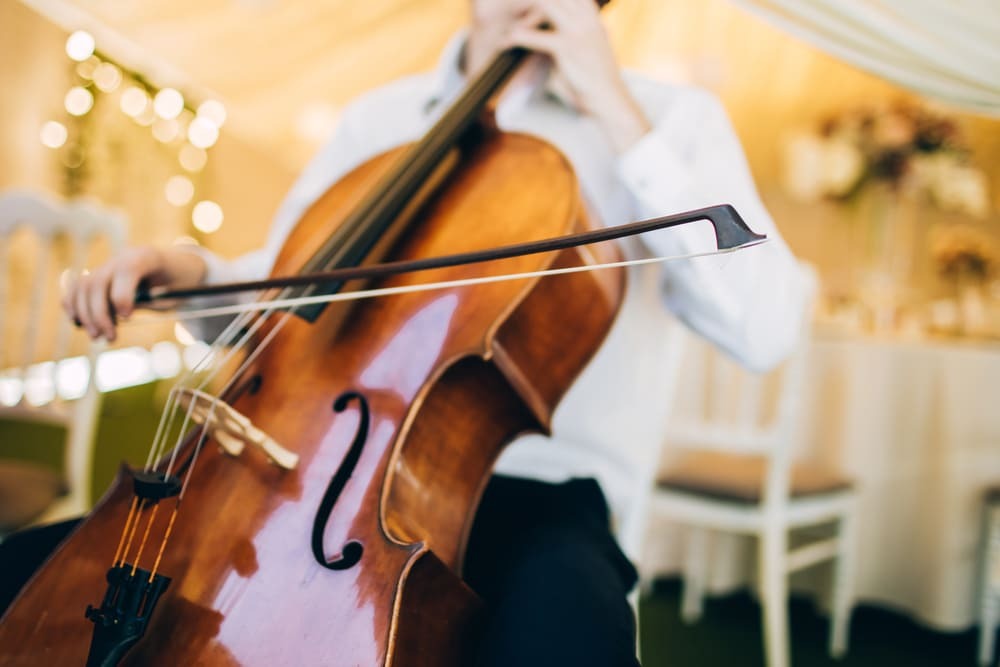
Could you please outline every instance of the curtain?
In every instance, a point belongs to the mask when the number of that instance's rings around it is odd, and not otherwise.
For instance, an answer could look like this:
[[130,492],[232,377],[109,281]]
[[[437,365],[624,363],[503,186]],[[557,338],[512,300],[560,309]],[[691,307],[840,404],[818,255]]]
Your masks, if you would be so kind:
[[911,90],[973,112],[1000,117],[1000,0],[731,0],[749,11],[836,57]]

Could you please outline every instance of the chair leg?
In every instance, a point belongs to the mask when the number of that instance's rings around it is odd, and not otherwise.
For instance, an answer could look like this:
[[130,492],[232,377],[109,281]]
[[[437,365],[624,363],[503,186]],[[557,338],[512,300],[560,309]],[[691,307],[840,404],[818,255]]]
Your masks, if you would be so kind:
[[982,549],[980,581],[981,596],[980,609],[979,664],[984,666],[992,663],[998,618],[1000,614],[1000,600],[992,582],[993,574],[1000,566],[997,561],[1000,554],[1000,510],[993,508],[987,508]]
[[997,596],[986,590],[983,595],[981,607],[981,620],[979,642],[979,665],[986,666],[991,664],[993,656],[998,617],[998,611],[1000,611]]
[[709,535],[708,529],[688,525],[685,546],[685,558],[683,578],[682,619],[688,623],[692,623],[700,619],[703,611],[703,602],[707,564],[707,546]]
[[763,613],[764,646],[767,667],[788,667],[790,650],[788,632],[787,591],[787,537],[784,525],[768,526],[760,536],[759,564]]
[[833,604],[829,642],[830,657],[839,658],[845,654],[848,644],[850,618],[853,602],[854,573],[856,548],[856,519],[853,505],[840,519],[838,529],[838,546],[836,559],[833,565]]

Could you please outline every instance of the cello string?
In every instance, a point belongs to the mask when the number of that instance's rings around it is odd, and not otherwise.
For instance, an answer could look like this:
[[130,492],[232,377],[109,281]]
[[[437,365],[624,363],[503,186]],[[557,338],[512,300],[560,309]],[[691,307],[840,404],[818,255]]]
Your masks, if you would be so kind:
[[157,556],[151,569],[148,581],[152,582],[158,569],[160,563],[167,543],[170,537],[178,513],[180,501],[178,499],[173,510],[158,551]]
[[139,565],[141,556],[147,542],[150,531],[159,509],[159,503],[155,503],[153,509],[147,521],[146,527],[132,566],[131,576],[134,576]]
[[733,248],[670,256],[661,256],[604,263],[471,278],[451,280],[394,287],[378,288],[303,297],[254,302],[250,303],[162,313],[151,313],[129,321],[132,325],[169,319],[189,320],[237,314],[250,310],[293,308],[304,305],[347,301],[393,295],[452,288],[530,278],[558,275],[692,259],[727,254],[767,242],[767,239],[752,242]]
[[207,352],[192,366],[185,370],[180,379],[174,384],[169,393],[145,464],[144,470],[149,472],[159,457],[161,439],[172,425],[176,409],[175,401],[178,389],[184,387],[185,383],[190,381],[201,369],[208,359],[222,347],[232,341],[236,334],[252,316],[249,312],[232,320],[226,328],[221,332]]
[[133,497],[128,516],[122,530],[118,546],[113,559],[113,566],[118,566],[119,558],[122,554],[122,550],[125,542],[125,538],[132,521],[139,499],[138,495]]
[[[181,386],[189,379],[195,378],[198,371],[206,361],[214,355],[222,345],[232,341],[237,332],[241,330],[244,324],[254,316],[248,312],[234,319],[215,340],[209,350],[191,368],[172,389],[168,398],[168,405],[161,417],[160,424],[153,445],[150,449],[150,455],[147,461],[146,470],[150,470],[150,461],[159,446],[160,434],[163,428],[165,414],[170,413],[168,421],[172,426],[174,413],[177,406],[176,396]],[[121,553],[125,538],[131,525],[133,534],[140,520],[141,515],[135,515],[138,497],[135,497],[123,530],[113,563],[117,566],[119,555],[124,563],[131,544],[131,537],[124,553]],[[242,340],[226,355],[226,359],[243,347],[255,331],[270,313],[265,313],[258,316],[250,331],[245,333]],[[154,566],[153,575],[161,559],[177,513],[177,506],[175,506],[171,519],[161,541]],[[146,542],[159,505],[157,504],[149,520],[142,542],[136,555],[136,561],[133,567],[133,575]],[[172,456],[164,476],[168,476],[174,462],[174,456]],[[216,365],[216,372],[225,365],[225,360]],[[205,437],[205,430],[200,437],[199,448]],[[136,522],[132,525],[133,514]],[[214,414],[215,403],[212,410]],[[173,401],[173,407],[169,405]],[[183,433],[183,425],[180,433]],[[149,580],[152,581],[152,573]],[[187,477],[185,481],[186,487]]]
[[[289,311],[285,313],[264,339],[258,344],[232,376],[221,392],[214,397],[205,422],[206,426],[214,415],[215,409],[220,401],[222,396],[242,374],[245,370],[271,342],[277,334],[290,320],[293,312]],[[205,441],[207,441],[208,429],[204,428],[191,458],[191,463],[188,467],[182,487],[178,497],[178,501],[183,497]],[[178,445],[174,451],[173,459],[180,448]],[[191,403],[192,407],[195,401]]]
[[127,542],[121,555],[121,562],[124,563],[127,559],[128,552],[130,551],[131,547],[137,527],[140,521],[139,518],[141,515],[141,507],[142,501],[140,501],[139,511],[136,516],[129,529]]
[[[182,382],[176,383],[169,396],[168,403],[173,403],[168,423],[172,427],[177,405],[176,397],[182,389],[193,387],[194,378],[206,362],[215,356],[223,346],[228,346],[236,335],[242,331],[242,336],[236,345],[230,346],[228,350],[215,365],[213,370],[207,372],[197,389],[202,390],[226,365],[229,361],[245,347],[274,310],[270,309],[256,315],[256,320],[251,326],[244,328],[247,322],[255,316],[249,312],[233,320],[214,341],[210,348],[190,371],[184,375],[192,380],[192,385],[184,387]],[[159,460],[159,452],[163,445],[159,441],[159,430],[150,455],[150,459]],[[172,467],[178,450],[176,446],[170,461],[167,474]],[[179,432],[178,446],[183,439],[186,420]],[[169,426],[164,433],[164,443]]]

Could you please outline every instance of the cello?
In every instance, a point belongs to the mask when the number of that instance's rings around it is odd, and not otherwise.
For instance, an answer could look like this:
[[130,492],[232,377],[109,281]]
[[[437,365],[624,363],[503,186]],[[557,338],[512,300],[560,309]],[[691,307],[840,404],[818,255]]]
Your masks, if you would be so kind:
[[[577,273],[400,295],[343,306],[313,305],[267,309],[259,317],[236,319],[222,340],[250,350],[217,398],[191,385],[173,391],[164,424],[176,413],[202,426],[182,433],[176,446],[142,471],[123,470],[104,498],[23,591],[0,624],[0,661],[4,664],[218,664],[465,665],[475,642],[479,602],[460,577],[464,545],[493,461],[507,442],[524,431],[547,431],[556,403],[599,345],[610,326],[625,288],[622,272]],[[502,133],[481,117],[486,104],[526,55],[516,48],[498,56],[418,144],[389,151],[354,169],[317,200],[288,237],[272,273],[314,273],[389,258],[403,261],[550,237],[587,226],[572,170],[555,148],[528,136]],[[593,265],[614,256],[614,248],[599,246],[589,251],[568,248],[549,255],[508,257],[492,265],[498,274]],[[380,286],[397,287],[473,277],[472,268],[460,265],[382,279]],[[281,298],[336,293],[357,285],[329,274],[318,285],[282,288]]]

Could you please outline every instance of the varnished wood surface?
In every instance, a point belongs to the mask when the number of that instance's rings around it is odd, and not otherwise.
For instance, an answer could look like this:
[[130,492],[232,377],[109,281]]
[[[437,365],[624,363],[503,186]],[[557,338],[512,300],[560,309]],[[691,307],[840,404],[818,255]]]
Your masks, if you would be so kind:
[[[258,392],[240,397],[234,406],[273,438],[301,455],[300,467],[287,473],[267,463],[257,451],[233,459],[210,445],[200,457],[159,571],[173,579],[144,638],[124,659],[126,665],[458,665],[474,638],[476,599],[457,576],[473,513],[495,457],[510,438],[523,430],[544,430],[558,400],[604,337],[622,295],[623,277],[619,271],[504,282],[358,302],[345,314],[331,307],[313,325],[293,317],[252,369],[263,379]],[[501,135],[478,149],[400,241],[393,258],[429,256],[567,233],[582,224],[576,182],[562,155],[542,142],[519,135]],[[131,496],[128,481],[122,479],[22,594],[0,624],[0,665],[83,665],[93,625],[82,616],[88,604],[98,605]],[[320,499],[353,440],[359,416],[356,406],[335,414],[332,401],[349,389],[363,393],[371,404],[371,429],[357,466],[336,504],[324,536],[327,558],[334,558],[349,539],[363,543],[365,553],[355,567],[338,571],[325,570],[312,557],[309,538]],[[274,274],[288,273],[300,265],[393,159],[395,152],[367,163],[334,186],[303,218],[279,257]],[[383,284],[396,285],[538,269],[584,261],[575,250],[557,256],[507,259],[486,267],[457,267],[392,278]],[[157,519],[164,526],[168,501]]]

